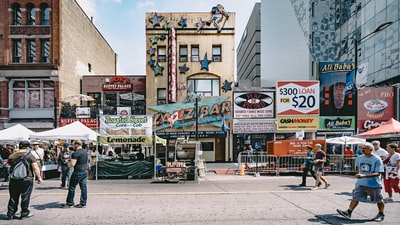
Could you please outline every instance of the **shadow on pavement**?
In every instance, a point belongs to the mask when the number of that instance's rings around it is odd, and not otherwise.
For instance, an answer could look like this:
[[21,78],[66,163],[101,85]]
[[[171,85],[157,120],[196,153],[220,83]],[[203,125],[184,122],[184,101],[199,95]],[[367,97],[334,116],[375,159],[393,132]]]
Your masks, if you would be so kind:
[[359,224],[364,223],[371,222],[371,219],[353,219],[349,220],[344,218],[339,215],[335,214],[324,214],[320,215],[316,215],[316,218],[310,219],[308,221],[317,223],[326,224],[340,225],[344,224]]
[[61,207],[61,203],[59,202],[49,202],[49,203],[38,205],[34,205],[30,206],[37,210],[43,210],[53,208],[59,208]]

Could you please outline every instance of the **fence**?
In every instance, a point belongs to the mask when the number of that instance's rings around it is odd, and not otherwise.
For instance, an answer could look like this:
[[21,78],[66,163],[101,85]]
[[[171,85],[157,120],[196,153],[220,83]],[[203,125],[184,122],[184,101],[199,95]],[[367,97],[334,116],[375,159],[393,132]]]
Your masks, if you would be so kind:
[[[238,171],[243,167],[245,173],[249,174],[253,173],[264,174],[273,174],[278,175],[281,173],[301,173],[304,160],[304,156],[285,155],[281,156],[268,155],[264,152],[240,152],[238,156]],[[324,167],[324,173],[355,173],[355,160],[358,155],[348,155],[344,156],[340,155],[327,155],[327,161]]]

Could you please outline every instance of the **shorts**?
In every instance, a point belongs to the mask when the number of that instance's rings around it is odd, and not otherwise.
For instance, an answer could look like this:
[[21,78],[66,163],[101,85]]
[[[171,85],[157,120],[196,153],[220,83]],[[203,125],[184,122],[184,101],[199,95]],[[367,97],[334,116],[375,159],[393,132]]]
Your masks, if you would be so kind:
[[368,195],[370,198],[371,202],[376,203],[384,202],[383,201],[382,190],[381,186],[380,188],[374,188],[362,186],[356,186],[353,190],[352,194],[353,198],[353,200],[355,200],[363,202],[367,202],[368,200]]
[[316,171],[314,172],[321,172],[321,174],[324,170],[324,167],[322,166],[315,166],[314,170]]

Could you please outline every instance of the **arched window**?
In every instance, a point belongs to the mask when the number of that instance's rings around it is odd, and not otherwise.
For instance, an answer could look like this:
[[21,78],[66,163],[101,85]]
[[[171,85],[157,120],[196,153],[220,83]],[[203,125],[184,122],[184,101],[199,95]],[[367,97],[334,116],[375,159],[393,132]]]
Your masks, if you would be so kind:
[[36,23],[36,14],[34,5],[32,3],[28,3],[26,6],[27,12],[27,25],[35,25]]
[[22,18],[21,7],[18,3],[13,3],[15,4],[12,4],[13,22],[13,25],[21,25]]
[[41,25],[50,25],[50,10],[49,6],[45,3],[42,3],[40,6],[41,16]]

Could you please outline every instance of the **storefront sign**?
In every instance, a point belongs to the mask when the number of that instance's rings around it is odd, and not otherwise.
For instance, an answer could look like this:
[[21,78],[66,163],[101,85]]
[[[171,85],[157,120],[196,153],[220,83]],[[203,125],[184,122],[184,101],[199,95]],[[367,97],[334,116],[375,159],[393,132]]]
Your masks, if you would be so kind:
[[276,101],[277,113],[278,116],[291,115],[319,115],[319,81],[277,81]]
[[274,116],[274,92],[264,92],[260,93],[256,92],[249,92],[245,93],[236,92],[234,95],[234,118],[266,118],[270,117],[270,118]]
[[79,121],[86,126],[91,129],[97,129],[99,126],[98,120],[95,118],[61,118],[59,121],[59,127],[63,127],[64,126],[72,123],[76,121]]
[[304,130],[316,130],[318,129],[319,121],[319,117],[317,116],[278,116],[277,119],[277,130],[282,131]]
[[180,132],[157,132],[156,135],[166,139],[174,139],[183,137],[190,138],[197,138],[195,137],[202,138],[224,138],[226,137],[226,133],[221,131],[198,131],[197,133],[194,131],[184,131]]
[[100,143],[103,144],[152,144],[152,136],[100,136]]
[[355,117],[353,116],[340,116],[336,117],[320,117],[319,120],[319,130],[330,131],[350,130],[354,130],[355,128]]
[[103,84],[102,86],[102,90],[105,91],[132,91],[133,87],[131,83],[130,82],[129,78],[128,78],[121,76],[115,76],[114,78],[113,76],[109,82],[110,83]]
[[275,132],[276,128],[275,119],[265,120],[267,119],[233,119],[233,133],[235,134],[248,133],[256,133]]
[[358,128],[361,132],[369,130],[380,126],[391,118],[395,116],[395,91],[394,87],[369,87],[358,90],[358,120]]

